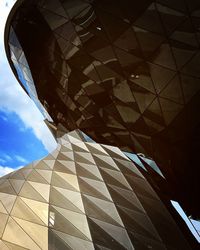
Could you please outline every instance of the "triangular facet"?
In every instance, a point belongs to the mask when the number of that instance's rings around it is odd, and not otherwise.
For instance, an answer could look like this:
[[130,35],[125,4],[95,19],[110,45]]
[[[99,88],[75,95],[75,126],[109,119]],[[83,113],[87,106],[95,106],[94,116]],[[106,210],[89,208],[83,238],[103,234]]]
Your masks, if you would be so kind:
[[[88,209],[86,205],[86,207],[87,215],[90,217],[94,217],[100,220],[102,220],[106,222],[116,225],[120,226],[119,225],[123,227],[124,226],[122,221],[120,217],[114,204],[114,203],[100,199],[91,196],[85,195],[83,196],[86,197],[87,201],[88,199],[92,205],[93,210]],[[95,206],[96,208],[96,214],[95,211]],[[86,204],[86,202],[83,203]]]
[[[17,218],[14,217],[15,220],[27,234],[28,235],[34,240],[41,249],[48,249],[48,228],[44,226],[43,226],[33,223]],[[42,238],[41,236],[42,234]]]
[[12,195],[4,193],[0,193],[0,200],[7,211],[9,214],[13,206],[16,199],[16,196],[14,195]]
[[[9,218],[2,239],[4,240],[29,249],[41,250],[41,249],[31,238],[21,227],[19,224],[17,224],[15,220],[10,217]],[[41,237],[41,232],[40,235]]]
[[72,224],[81,232],[90,240],[91,240],[91,236],[90,231],[88,225],[87,219],[85,215],[81,214],[68,210],[60,208],[53,206],[58,212],[64,216],[66,220],[67,220]]
[[25,180],[10,179],[9,182],[10,180],[10,182],[17,194],[20,192],[21,188],[23,185],[25,181]]
[[79,182],[81,191],[86,194],[97,197],[103,199],[108,200],[112,200],[110,195],[105,184],[105,183],[98,181],[83,177],[79,177]]
[[97,167],[94,165],[82,163],[76,163],[76,165],[77,175],[80,176],[89,178],[97,180],[102,180],[102,177]]
[[25,220],[42,225],[44,225],[44,224],[41,220],[33,211],[30,207],[26,205],[22,199],[18,198],[17,199],[14,205],[12,210],[11,215],[12,216]]
[[90,250],[94,250],[94,248],[93,244],[89,241],[84,240],[74,236],[67,234],[54,230],[52,231],[57,234],[71,249],[75,249]]
[[119,170],[116,164],[110,156],[107,156],[95,154],[93,156],[95,161],[97,165],[103,167],[115,170]]
[[[66,198],[66,204],[63,203],[63,205],[67,205],[67,201],[68,199],[68,203],[72,203],[74,207],[78,208],[79,209],[75,209],[77,210],[75,211],[73,207],[71,206],[73,208],[68,210],[71,210],[79,213],[84,213],[84,208],[81,196],[82,195],[78,192],[76,192],[69,190],[61,188],[55,187],[55,191],[56,189],[60,194]],[[53,197],[53,194],[51,190],[51,202],[57,198],[58,202],[60,202],[58,198],[59,197]],[[57,206],[59,206],[59,204],[57,204],[53,203]],[[60,205],[61,207],[63,206],[61,205]],[[68,209],[67,207],[66,208]]]
[[134,248],[126,231],[126,230],[120,227],[115,226],[111,224],[104,222],[101,221],[96,219],[91,219],[98,225],[106,232],[112,237],[120,244],[125,248],[128,249],[133,250]]

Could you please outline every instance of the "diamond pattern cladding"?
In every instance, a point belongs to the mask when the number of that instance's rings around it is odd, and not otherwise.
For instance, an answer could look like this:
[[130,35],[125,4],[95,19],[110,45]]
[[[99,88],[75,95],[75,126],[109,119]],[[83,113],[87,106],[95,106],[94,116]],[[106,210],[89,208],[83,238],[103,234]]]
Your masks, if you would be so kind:
[[175,249],[190,249],[188,245],[171,216],[156,194],[134,164],[118,148],[84,141],[81,131],[76,130],[67,134],[60,132],[59,145],[56,150],[43,159],[32,163],[16,171],[5,176],[0,179],[0,248],[5,250],[12,249],[16,250],[29,249],[59,250],[70,249],[82,250],[103,249]]

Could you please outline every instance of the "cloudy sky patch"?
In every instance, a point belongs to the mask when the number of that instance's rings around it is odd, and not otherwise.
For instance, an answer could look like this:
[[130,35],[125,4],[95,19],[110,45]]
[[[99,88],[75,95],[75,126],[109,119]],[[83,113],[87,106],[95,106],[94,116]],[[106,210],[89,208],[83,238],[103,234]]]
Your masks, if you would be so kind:
[[[9,12],[15,0],[1,0],[0,3],[0,91],[0,163],[1,166],[0,173],[4,172],[1,168],[5,168],[5,173],[11,169],[18,167],[18,166],[40,158],[52,150],[56,147],[56,143],[48,128],[43,121],[43,117],[32,101],[24,91],[16,80],[9,66],[5,55],[4,46],[4,29],[6,20]],[[11,159],[5,159],[5,155],[11,156]],[[8,143],[10,139],[12,141],[12,145]]]

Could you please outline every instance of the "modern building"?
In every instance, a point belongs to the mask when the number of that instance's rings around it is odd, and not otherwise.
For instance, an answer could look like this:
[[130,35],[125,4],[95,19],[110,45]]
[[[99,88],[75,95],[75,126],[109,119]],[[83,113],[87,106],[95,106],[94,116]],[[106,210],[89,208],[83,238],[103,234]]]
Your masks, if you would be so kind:
[[158,196],[138,169],[119,148],[86,141],[83,133],[77,130],[67,133],[59,130],[57,135],[58,141],[58,148],[42,160],[36,161],[21,169],[1,178],[0,189],[0,249],[33,249],[56,250],[75,249],[79,250],[106,249],[153,249],[157,250],[174,249],[192,249],[170,214]]
[[199,34],[200,24],[200,2],[195,0],[176,1],[166,0],[151,1],[119,0],[18,0],[10,13],[5,30],[5,46],[8,59],[15,75],[26,92],[35,102],[58,141],[58,149],[47,157],[1,179],[0,189],[1,213],[3,223],[1,237],[2,248],[21,249],[158,249],[195,249],[195,244],[183,222],[179,219],[170,205],[170,200],[178,201],[190,217],[199,219],[199,163],[198,158],[200,129],[199,125],[200,87],[199,54],[200,42]]

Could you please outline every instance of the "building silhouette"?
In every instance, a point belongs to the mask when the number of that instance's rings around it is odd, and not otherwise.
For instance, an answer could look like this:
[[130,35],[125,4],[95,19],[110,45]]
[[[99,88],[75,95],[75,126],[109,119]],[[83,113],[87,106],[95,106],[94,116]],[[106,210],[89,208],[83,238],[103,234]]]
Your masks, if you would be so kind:
[[5,32],[5,46],[8,59],[15,75],[21,85],[43,114],[48,125],[58,142],[58,148],[46,157],[2,178],[0,185],[0,200],[2,204],[2,227],[1,244],[6,249],[99,249],[194,249],[197,245],[183,222],[170,205],[170,200],[176,200],[181,204],[188,216],[198,220],[200,208],[198,203],[199,169],[198,157],[199,147],[199,91],[200,87],[199,58],[200,3],[194,0],[176,1],[160,1],[143,0],[139,1],[71,0],[18,0],[9,15]]

